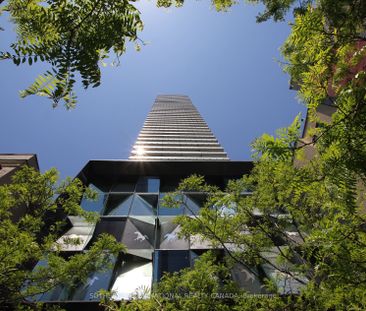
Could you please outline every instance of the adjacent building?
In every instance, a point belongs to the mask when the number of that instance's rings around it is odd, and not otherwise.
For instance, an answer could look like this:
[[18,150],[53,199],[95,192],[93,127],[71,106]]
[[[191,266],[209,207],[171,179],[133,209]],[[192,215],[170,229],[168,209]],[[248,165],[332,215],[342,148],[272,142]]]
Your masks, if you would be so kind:
[[0,154],[0,185],[12,183],[12,177],[16,171],[18,171],[22,166],[26,165],[32,167],[39,172],[39,167],[37,157],[35,154]]
[[[12,178],[16,172],[24,166],[32,167],[39,172],[39,167],[37,157],[35,154],[0,154],[0,186],[12,183]],[[15,221],[19,220],[26,212],[26,206],[19,206],[11,210],[12,214],[11,219]]]
[[330,124],[332,120],[332,115],[336,112],[336,108],[329,100],[322,104],[317,107],[315,112],[318,122],[314,120],[315,118],[311,118],[309,108],[307,111],[306,118],[305,116],[303,130],[301,138],[297,144],[299,147],[303,149],[303,156],[301,160],[295,159],[294,165],[301,166],[308,163],[310,161],[317,155],[317,151],[315,147],[314,142],[316,142],[317,136],[313,133],[315,129],[319,128],[320,123]]

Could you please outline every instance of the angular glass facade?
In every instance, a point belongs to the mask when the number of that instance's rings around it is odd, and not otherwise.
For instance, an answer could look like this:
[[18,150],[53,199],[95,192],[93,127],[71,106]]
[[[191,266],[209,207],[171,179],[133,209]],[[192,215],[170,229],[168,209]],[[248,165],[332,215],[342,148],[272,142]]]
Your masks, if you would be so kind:
[[[114,291],[113,300],[127,299],[137,292],[141,294],[149,292],[153,283],[158,282],[165,273],[178,271],[184,268],[192,267],[196,258],[208,250],[213,250],[212,245],[200,236],[191,236],[187,239],[179,238],[180,226],[173,221],[177,215],[185,215],[190,218],[197,214],[205,202],[206,194],[196,192],[184,192],[179,194],[177,199],[184,203],[177,207],[172,208],[165,206],[163,199],[167,192],[163,191],[168,183],[176,188],[177,184],[172,184],[172,179],[163,172],[162,176],[137,176],[131,177],[125,176],[128,182],[122,182],[121,177],[105,186],[96,187],[97,182],[89,182],[90,186],[99,192],[99,198],[91,204],[83,198],[81,205],[86,209],[100,212],[101,220],[94,225],[86,224],[81,218],[69,216],[71,226],[58,241],[64,252],[72,251],[77,252],[86,251],[96,240],[101,233],[109,233],[127,247],[127,252],[113,259],[113,267],[105,272],[98,272],[89,276],[87,282],[71,288],[59,286],[52,291],[36,298],[40,301],[99,301],[98,291],[102,289]],[[232,278],[243,289],[254,294],[264,293],[261,282],[253,273],[242,266],[236,265],[232,271]],[[284,291],[289,281],[278,278],[270,268],[265,265],[262,272],[275,276],[279,286],[284,286]],[[235,213],[235,206],[221,206],[222,214]],[[225,184],[225,175],[210,179],[218,186]],[[68,238],[80,238],[80,243],[76,246],[70,246],[66,243]],[[216,249],[222,258],[225,249]],[[99,178],[92,175],[91,179]],[[170,172],[168,167],[166,172]]]
[[[101,219],[93,226],[80,219],[68,215],[70,225],[57,242],[60,248],[67,256],[74,253],[87,251],[101,233],[109,233],[119,242],[127,246],[127,252],[113,259],[113,266],[109,271],[91,274],[84,284],[78,284],[72,288],[60,286],[49,292],[37,297],[38,301],[97,302],[101,299],[98,294],[99,289],[112,290],[114,300],[127,299],[135,292],[148,292],[154,282],[158,282],[165,273],[178,271],[183,268],[192,267],[196,258],[214,247],[199,236],[179,237],[180,227],[173,221],[178,214],[193,217],[198,214],[205,201],[205,193],[187,192],[178,195],[182,204],[174,209],[164,205],[164,198],[167,193],[176,189],[181,180],[193,174],[205,176],[206,182],[223,190],[229,179],[236,179],[250,172],[253,162],[241,162],[231,161],[195,107],[187,96],[175,95],[158,96],[147,118],[131,153],[130,160],[90,160],[77,177],[99,194],[96,201],[81,200],[81,205],[85,210],[97,212]],[[244,273],[241,266],[233,270],[233,277],[243,288],[258,292],[257,280]],[[236,210],[232,207],[222,207],[223,213],[230,213]],[[76,238],[81,243],[71,246],[66,242]],[[217,249],[218,256],[223,256],[224,249]]]

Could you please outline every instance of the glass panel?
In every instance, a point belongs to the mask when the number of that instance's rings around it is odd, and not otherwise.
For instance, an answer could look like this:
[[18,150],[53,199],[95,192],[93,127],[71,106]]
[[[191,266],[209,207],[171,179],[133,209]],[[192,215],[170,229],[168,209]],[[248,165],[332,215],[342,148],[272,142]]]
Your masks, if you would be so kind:
[[232,202],[230,204],[226,205],[218,206],[214,206],[216,207],[218,212],[221,216],[222,217],[228,217],[233,216],[236,214],[237,208],[236,203]]
[[185,194],[183,200],[185,207],[185,214],[188,215],[198,215],[200,208],[200,203],[199,199],[200,199],[199,195],[191,195]]
[[177,179],[168,179],[164,178],[162,181],[161,179],[160,192],[172,192],[176,190],[180,183],[182,178],[184,177]]
[[68,290],[69,299],[72,298],[72,300],[96,301],[99,301],[101,298],[98,292],[100,289],[108,290],[108,289],[113,272],[113,268],[103,272],[98,272],[90,275],[84,284],[79,285],[76,289],[72,290]]
[[92,179],[93,178],[90,182],[90,184],[92,184],[96,187],[101,191],[105,193],[108,193],[111,187],[111,181],[107,179],[108,180],[101,178],[103,179],[97,178],[96,179],[93,175]]
[[62,286],[58,286],[56,287],[50,291],[47,292],[39,296],[38,301],[61,301],[66,299],[63,299],[63,295],[64,287]]
[[[50,291],[43,294],[37,297],[39,301],[71,301],[73,300],[90,301],[100,300],[101,297],[99,296],[98,291],[102,289],[108,290],[109,285],[112,275],[113,269],[111,269],[106,271],[93,273],[89,276],[84,284],[80,284],[73,287],[60,285],[56,287]],[[36,267],[44,266],[47,264],[44,262],[39,262]],[[115,258],[111,258],[113,264],[115,262]]]
[[94,231],[93,237],[89,243],[88,246],[89,247],[97,240],[99,235],[103,233],[107,233],[110,234],[115,237],[117,241],[121,241],[122,237],[122,235],[126,222],[126,218],[122,219],[114,218],[110,217],[112,218],[104,218],[99,221],[96,225],[96,227]]
[[189,241],[182,239],[178,239],[178,234],[180,230],[180,226],[177,226],[179,225],[173,223],[173,221],[175,217],[165,217],[159,219],[160,229],[160,243],[159,248],[162,249],[189,249]]
[[[26,298],[29,300],[33,302],[40,301],[48,300],[46,296],[52,292],[48,292],[46,293],[40,294],[30,297]],[[35,272],[38,270],[42,269],[43,267],[47,267],[47,263],[48,264],[46,260],[39,260],[33,269],[33,272]],[[27,282],[26,284],[23,284],[23,289],[27,289],[26,288],[30,283]],[[45,297],[45,299],[41,298],[44,297]]]
[[88,224],[90,225],[80,226],[75,226],[73,227],[69,230],[61,237],[56,241],[56,244],[60,247],[62,251],[80,251],[84,249],[91,238],[95,227],[96,226]]
[[[148,236],[149,241],[154,241],[155,237],[155,224],[152,225],[152,224],[141,221],[137,219],[130,218],[130,220],[138,230]],[[153,244],[155,243],[150,243]]]
[[[291,277],[290,275],[286,274],[274,269],[272,266],[266,264],[262,266],[262,267],[266,274],[268,278],[274,281],[277,287],[279,293],[283,295],[290,294],[298,294],[303,286],[300,282]],[[304,278],[300,276],[298,276],[301,280],[305,282],[308,281]]]
[[128,216],[131,204],[133,199],[133,195],[117,194],[110,194],[108,198],[104,215],[113,215],[124,216]]
[[135,186],[135,182],[120,182],[122,183],[118,183],[114,184],[112,188],[111,187],[111,192],[134,192]]
[[190,256],[190,266],[193,267],[195,262],[195,260],[199,258],[200,254],[198,254],[198,253],[194,251],[191,251],[189,252]]
[[149,197],[137,195],[134,195],[134,199],[132,205],[131,212],[130,210],[130,215],[149,216],[154,216],[156,213],[156,208],[147,200],[151,201]]
[[143,259],[152,260],[152,255],[154,250],[152,249],[129,249],[131,248],[127,249],[126,253],[132,255],[143,258]]
[[208,240],[203,239],[201,235],[191,235],[190,238],[190,249],[211,249],[212,247],[211,242],[207,241]]
[[[183,206],[175,207],[167,207],[163,205],[163,199],[166,194],[167,193],[163,193],[159,195],[159,204],[158,215],[161,216],[165,216],[171,215],[169,216],[176,215],[182,215],[184,212],[184,208]],[[181,198],[177,197],[178,200]]]
[[190,267],[190,258],[188,250],[157,250],[154,252],[153,263],[154,267],[153,274],[153,278],[154,282],[159,281],[165,272],[175,272],[187,267]]
[[[303,285],[298,281],[293,278],[287,274],[274,269],[272,265],[268,264],[265,264],[261,266],[268,278],[272,279],[276,283],[278,290],[279,294],[295,294],[299,293]],[[262,254],[270,262],[275,265],[278,265],[277,258],[279,254],[279,250],[284,248],[280,246],[279,248],[273,248],[269,251]],[[284,265],[280,267],[291,272],[291,267],[287,266],[288,265]],[[308,280],[300,275],[296,276],[305,282]],[[296,275],[296,272],[292,271],[293,274]]]
[[152,282],[152,263],[140,260],[127,260],[122,262],[122,265],[119,272],[117,277],[111,289],[114,293],[112,297],[114,300],[129,299],[131,295],[137,293],[146,295],[146,299],[149,295]]
[[123,233],[122,242],[129,249],[154,249],[154,231],[155,229],[153,225],[146,223],[141,222],[135,219],[128,219]]
[[143,192],[158,193],[159,191],[160,184],[160,180],[159,178],[151,177],[141,177],[138,181],[136,187],[136,192]]
[[[48,301],[60,301],[64,300],[63,297],[64,286],[59,285],[57,286],[51,290],[42,294],[41,294],[34,296],[32,300],[35,301],[43,301],[41,302]],[[38,268],[47,266],[47,262],[42,260],[43,261],[38,262],[34,270],[38,269]]]
[[86,221],[85,218],[84,218],[80,216],[69,216],[67,217],[70,222],[72,226],[76,227],[77,226],[90,226],[91,224]]
[[239,288],[243,289],[247,292],[252,294],[256,294],[267,293],[264,289],[263,285],[255,274],[255,273],[259,274],[257,270],[253,268],[253,271],[251,271],[242,265],[240,264],[236,264],[231,271],[233,281],[239,286]]
[[89,188],[90,188],[98,193],[98,196],[97,200],[90,200],[84,197],[82,199],[81,203],[81,207],[85,210],[91,212],[95,212],[100,213],[103,209],[106,198],[106,194],[94,185],[90,183]]
[[136,219],[140,221],[154,225],[155,225],[156,221],[156,219],[157,219],[155,215],[146,216],[142,216],[130,215],[129,218],[132,219]]

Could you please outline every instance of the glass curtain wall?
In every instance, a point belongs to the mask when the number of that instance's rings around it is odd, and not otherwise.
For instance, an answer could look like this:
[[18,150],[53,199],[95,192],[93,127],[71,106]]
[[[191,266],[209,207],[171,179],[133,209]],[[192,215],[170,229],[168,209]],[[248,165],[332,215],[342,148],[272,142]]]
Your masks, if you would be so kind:
[[[160,280],[164,273],[177,271],[187,267],[192,267],[196,258],[204,252],[212,248],[211,244],[198,236],[191,236],[188,240],[179,238],[180,227],[172,221],[178,215],[186,215],[191,218],[198,213],[205,200],[205,194],[192,192],[179,194],[178,199],[184,203],[174,209],[164,206],[163,200],[167,192],[160,192],[160,178],[147,176],[138,178],[133,182],[129,181],[116,183],[109,186],[92,184],[89,186],[98,193],[98,199],[94,201],[89,201],[83,198],[80,205],[86,210],[100,213],[101,219],[96,225],[87,224],[82,219],[69,216],[72,226],[58,241],[66,255],[70,251],[86,251],[97,239],[100,234],[108,232],[127,247],[127,253],[112,259],[113,268],[103,272],[97,272],[90,275],[84,284],[77,284],[72,289],[60,286],[51,291],[36,298],[40,301],[99,301],[98,290],[113,290],[115,300],[128,299],[133,293],[149,293],[152,283]],[[232,276],[242,288],[258,293],[262,292],[259,280],[238,266],[232,270]],[[71,247],[67,245],[67,238],[81,238],[81,243],[76,246]],[[223,213],[232,212],[232,207],[223,207]]]

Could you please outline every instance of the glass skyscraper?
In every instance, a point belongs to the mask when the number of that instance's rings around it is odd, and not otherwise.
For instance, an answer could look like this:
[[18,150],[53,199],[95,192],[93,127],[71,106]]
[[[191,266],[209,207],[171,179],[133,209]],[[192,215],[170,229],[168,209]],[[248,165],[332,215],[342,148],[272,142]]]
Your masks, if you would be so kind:
[[159,161],[163,160],[176,161],[195,161],[199,160],[210,161],[229,161],[226,153],[220,145],[206,123],[190,100],[188,96],[180,95],[159,95],[156,99],[133,148],[129,159],[134,160]]
[[[194,192],[181,192],[180,197],[185,204],[176,208],[165,207],[163,199],[167,192],[174,191],[178,186],[181,180],[193,174],[204,175],[207,183],[214,185],[224,190],[229,179],[237,179],[250,172],[253,165],[251,161],[230,161],[209,128],[187,96],[163,95],[157,97],[135,144],[129,160],[90,160],[77,176],[83,183],[98,192],[98,201],[82,200],[80,204],[86,210],[100,214],[100,221],[95,224],[86,223],[83,219],[70,215],[65,215],[68,225],[61,234],[57,242],[66,258],[75,253],[87,251],[102,232],[110,234],[127,247],[127,253],[122,253],[112,259],[113,268],[107,271],[90,275],[85,284],[77,284],[72,288],[60,285],[53,290],[36,297],[37,301],[62,303],[67,309],[84,308],[87,303],[89,311],[97,308],[99,300],[98,291],[102,289],[113,291],[115,300],[126,299],[141,287],[150,288],[154,282],[158,282],[164,273],[177,271],[194,265],[194,260],[211,248],[210,244],[193,236],[187,239],[178,238],[180,228],[173,220],[178,215],[191,216],[198,213],[205,201],[205,193]],[[248,271],[238,265],[233,272],[233,277],[241,287],[255,293],[262,293],[261,283],[256,279],[248,278]],[[71,238],[77,238],[82,242],[76,246],[65,243]],[[222,256],[225,249],[216,249]],[[46,262],[39,262],[37,266],[43,266]]]

